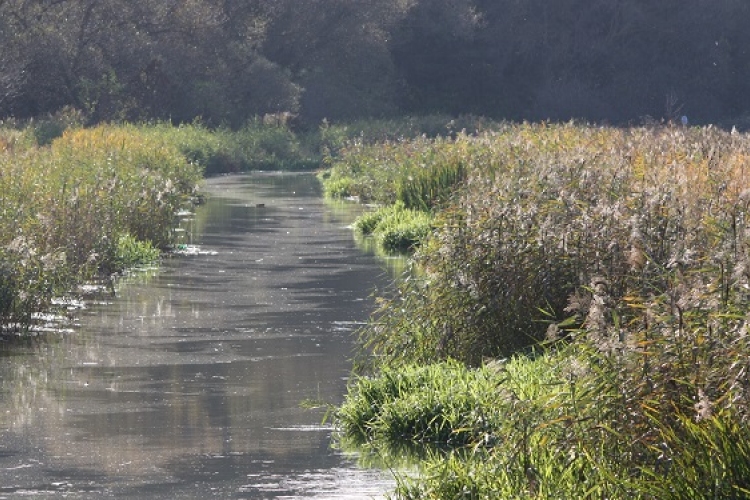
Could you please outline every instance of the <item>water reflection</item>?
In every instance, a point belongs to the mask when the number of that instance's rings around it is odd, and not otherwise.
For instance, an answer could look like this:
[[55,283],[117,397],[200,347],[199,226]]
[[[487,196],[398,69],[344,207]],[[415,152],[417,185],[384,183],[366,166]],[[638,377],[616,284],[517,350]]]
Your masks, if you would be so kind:
[[331,211],[321,200],[317,182],[312,175],[258,175],[212,179],[207,188],[214,195],[189,221],[186,242],[204,251],[167,259],[159,272],[119,287],[116,299],[104,296],[80,313],[76,333],[22,346],[4,346],[0,353],[0,497],[65,493],[70,498],[95,498],[112,495],[134,498],[195,498],[205,496],[241,498],[371,498],[393,486],[386,474],[356,467],[355,461],[330,448],[330,428],[320,425],[323,412],[304,409],[299,404],[308,398],[340,403],[353,352],[352,332],[370,314],[372,288],[387,286],[390,278],[373,256],[357,251],[347,226],[359,210],[355,205]]
[[[388,271],[391,276],[396,277],[405,272],[407,268],[408,260],[405,256],[397,254],[389,254],[383,251],[379,248],[375,239],[371,236],[366,236],[353,232],[353,234],[356,246],[363,252],[369,255],[377,255],[382,264]],[[344,218],[350,218],[354,202],[342,200],[326,200],[326,204],[331,214]],[[358,210],[375,210],[377,207],[358,207]]]

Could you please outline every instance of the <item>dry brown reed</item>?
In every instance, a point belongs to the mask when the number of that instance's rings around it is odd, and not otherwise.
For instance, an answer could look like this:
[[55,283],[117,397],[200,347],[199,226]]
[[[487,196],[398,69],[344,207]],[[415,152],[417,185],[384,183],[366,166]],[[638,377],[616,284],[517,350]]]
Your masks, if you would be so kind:
[[[558,428],[559,457],[578,449],[595,462],[601,480],[622,492],[643,494],[645,498],[680,498],[679,492],[709,490],[721,495],[749,495],[743,477],[749,457],[741,451],[731,452],[725,444],[746,433],[750,409],[750,342],[747,307],[750,291],[750,136],[711,128],[596,128],[571,125],[527,124],[435,145],[465,152],[467,181],[449,207],[437,215],[436,230],[417,255],[414,272],[400,284],[397,295],[386,300],[362,333],[364,342],[380,364],[422,363],[454,358],[473,366],[542,342],[551,349],[566,345],[562,355],[578,368],[568,379],[570,403],[559,404],[559,418],[537,424],[539,429]],[[688,464],[695,475],[681,476],[670,464]]]

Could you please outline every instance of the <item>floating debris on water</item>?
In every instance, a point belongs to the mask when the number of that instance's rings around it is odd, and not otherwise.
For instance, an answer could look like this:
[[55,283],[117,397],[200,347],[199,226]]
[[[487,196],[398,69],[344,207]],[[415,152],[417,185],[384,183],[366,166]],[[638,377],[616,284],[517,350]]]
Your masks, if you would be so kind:
[[87,307],[83,301],[76,298],[66,297],[58,297],[51,300],[52,305],[60,307],[69,311],[84,309]]
[[216,255],[219,253],[216,251],[202,250],[198,245],[179,244],[174,247],[173,253],[180,255]]

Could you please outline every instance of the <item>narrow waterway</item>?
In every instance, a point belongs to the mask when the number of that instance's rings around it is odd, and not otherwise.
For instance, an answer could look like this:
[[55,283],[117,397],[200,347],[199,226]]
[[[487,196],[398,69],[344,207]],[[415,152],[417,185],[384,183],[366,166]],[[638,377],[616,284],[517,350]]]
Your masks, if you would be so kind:
[[356,248],[348,226],[358,207],[331,207],[322,200],[317,180],[310,174],[255,174],[211,179],[206,184],[209,200],[186,224],[186,254],[166,259],[159,269],[122,280],[115,297],[101,297],[73,313],[77,319],[69,331],[23,346],[0,343],[0,497],[131,498],[378,498],[393,486],[389,474],[357,467],[356,459],[331,448],[331,427],[321,423],[324,411],[303,408],[306,399],[338,404],[343,398],[354,345],[353,333],[373,309],[372,292],[392,281],[382,263]]

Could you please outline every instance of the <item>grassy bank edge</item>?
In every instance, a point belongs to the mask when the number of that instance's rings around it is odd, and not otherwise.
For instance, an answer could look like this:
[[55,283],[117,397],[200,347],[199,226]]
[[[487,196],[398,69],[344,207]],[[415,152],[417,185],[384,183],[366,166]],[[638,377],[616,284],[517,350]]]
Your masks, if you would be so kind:
[[[540,124],[517,126],[482,136],[357,146],[331,165],[332,191],[389,205],[398,200],[397,178],[412,179],[456,154],[465,159],[469,182],[457,186],[454,202],[435,212],[436,228],[417,258],[420,273],[385,301],[363,333],[364,343],[375,356],[373,377],[358,378],[338,415],[344,438],[381,450],[397,443],[416,450],[423,469],[419,479],[400,482],[398,498],[664,498],[750,497],[748,431],[747,361],[750,349],[744,333],[747,320],[743,250],[747,208],[748,136],[705,128],[612,129]],[[483,352],[492,359],[546,338],[567,347],[524,360],[536,379],[550,368],[543,360],[552,356],[568,371],[547,383],[554,388],[531,398],[519,398],[500,376],[492,387],[471,379],[462,393],[442,391],[459,379],[450,360],[453,356],[480,367]],[[518,273],[536,274],[542,262],[553,284],[552,265],[561,265],[561,285],[583,274],[576,296],[569,288],[556,308],[545,302],[521,304],[512,317],[530,316],[541,331],[517,344],[505,343],[508,335],[518,335],[518,324],[466,320],[490,312],[492,297],[502,293],[502,283],[533,283]],[[487,431],[487,420],[471,421],[470,415],[500,415]],[[503,268],[508,263],[504,281],[481,276]],[[566,248],[565,242],[577,242],[578,254],[549,250]],[[429,370],[439,372],[432,385],[421,382]],[[528,290],[552,291],[541,282]],[[634,215],[617,218],[627,207]],[[467,407],[455,408],[468,394]],[[587,261],[598,267],[594,275]]]
[[620,397],[615,377],[589,372],[586,366],[600,355],[568,346],[563,350],[516,356],[475,369],[450,361],[426,365],[409,365],[394,369],[386,368],[375,377],[357,377],[337,415],[339,426],[338,446],[378,456],[377,464],[419,465],[419,474],[397,474],[396,498],[410,499],[569,498],[748,498],[748,487],[750,430],[726,412],[698,422],[690,415],[681,415],[673,425],[657,427],[662,431],[652,446],[642,446],[640,452],[653,457],[636,465],[628,456],[637,448],[615,429],[603,425],[613,407],[606,400]]
[[[374,120],[337,124],[323,122],[317,129],[297,130],[281,116],[257,117],[239,129],[209,128],[198,122],[175,126],[167,122],[103,124],[85,127],[85,115],[67,107],[56,114],[21,123],[9,118],[0,124],[0,324],[5,332],[26,332],[34,322],[33,318],[50,307],[53,296],[73,294],[81,283],[109,277],[130,267],[156,262],[162,252],[174,245],[174,214],[186,205],[200,200],[197,185],[202,177],[257,170],[311,170],[319,168],[352,142],[369,143],[397,138],[440,134],[458,125],[456,121],[444,116],[406,117],[396,120]],[[470,125],[480,122],[468,116],[460,122]],[[407,234],[412,244],[419,237]],[[409,245],[400,240],[397,245]]]

